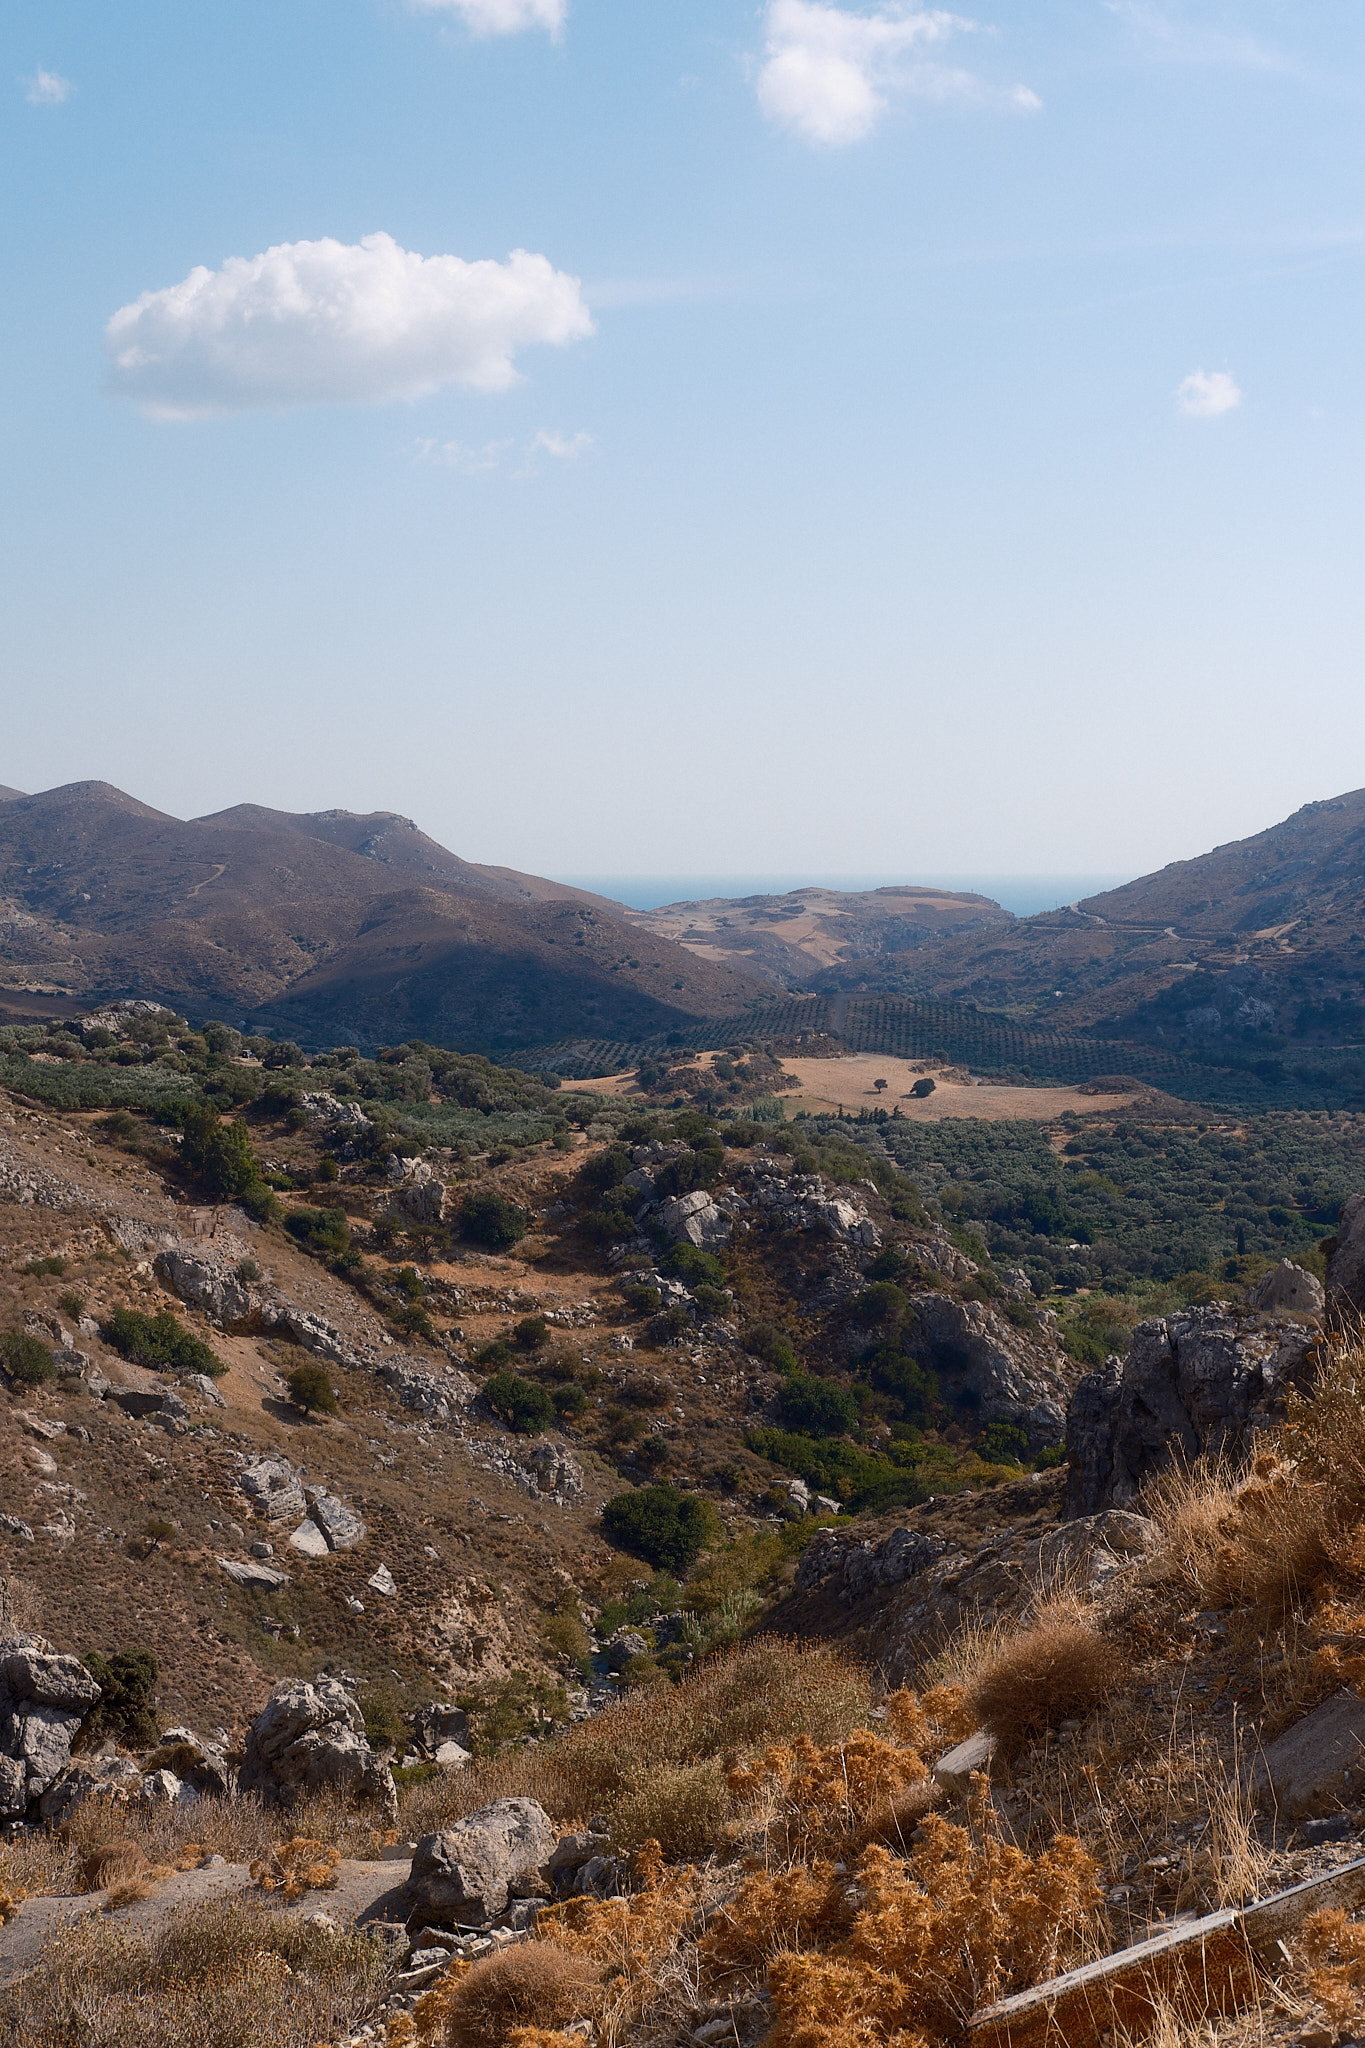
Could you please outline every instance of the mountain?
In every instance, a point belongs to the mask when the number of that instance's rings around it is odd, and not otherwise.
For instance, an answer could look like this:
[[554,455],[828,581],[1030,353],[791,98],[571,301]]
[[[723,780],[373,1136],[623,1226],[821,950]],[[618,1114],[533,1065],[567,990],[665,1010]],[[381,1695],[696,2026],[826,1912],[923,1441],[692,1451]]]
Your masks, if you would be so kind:
[[144,995],[196,1014],[268,1021],[315,1040],[346,1038],[369,1044],[420,1036],[502,1051],[570,1033],[609,1038],[649,1036],[711,1016],[734,1017],[762,991],[744,972],[632,928],[608,900],[531,876],[462,861],[395,813],[290,815],[249,804],[188,822],[160,812],[104,782],[82,782],[0,804],[0,998],[49,1000]]
[[929,949],[840,964],[821,975],[813,986],[830,991],[858,988],[976,1002],[983,1007],[1045,1018],[1059,1029],[1097,1028],[1108,1036],[1199,1040],[1252,1032],[1323,1044],[1365,1040],[1365,790],[1311,803],[1266,831],[1053,912],[1018,921],[1008,929],[942,938]]
[[813,887],[780,894],[676,903],[651,911],[627,911],[631,923],[658,936],[680,941],[700,957],[742,966],[784,990],[808,987],[813,974],[840,964],[910,951],[951,932],[977,931],[1013,925],[1013,915],[985,896],[904,885],[850,892]]

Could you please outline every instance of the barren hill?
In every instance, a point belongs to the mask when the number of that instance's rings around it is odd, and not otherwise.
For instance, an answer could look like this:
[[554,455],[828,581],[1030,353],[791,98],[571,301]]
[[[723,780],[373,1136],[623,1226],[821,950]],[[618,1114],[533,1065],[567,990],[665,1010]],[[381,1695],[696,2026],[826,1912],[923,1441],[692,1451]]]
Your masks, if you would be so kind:
[[815,973],[840,964],[902,954],[948,934],[1011,926],[1014,917],[991,899],[976,894],[905,885],[856,892],[812,887],[781,894],[677,903],[647,912],[627,911],[631,922],[655,935],[680,942],[701,957],[742,966],[785,989],[806,987]]
[[10,799],[0,807],[0,977],[10,993],[59,999],[139,995],[239,1019],[269,1008],[294,1032],[391,1041],[415,1034],[493,1048],[516,1047],[568,1029],[610,1036],[640,1035],[742,1011],[759,987],[734,968],[706,961],[664,938],[643,939],[606,900],[533,877],[462,861],[394,813],[295,815],[247,805],[208,818],[180,821],[98,781]]

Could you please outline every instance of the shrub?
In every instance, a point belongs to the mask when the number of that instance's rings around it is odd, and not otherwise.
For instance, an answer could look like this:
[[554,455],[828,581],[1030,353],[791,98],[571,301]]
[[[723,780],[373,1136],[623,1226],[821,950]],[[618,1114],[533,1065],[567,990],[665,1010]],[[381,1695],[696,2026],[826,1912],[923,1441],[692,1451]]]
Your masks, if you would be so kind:
[[701,1284],[719,1285],[724,1279],[724,1268],[719,1258],[685,1241],[674,1245],[661,1262],[661,1270],[691,1287]]
[[447,2002],[446,2048],[504,2048],[515,2028],[562,2029],[572,2021],[594,2015],[602,2001],[599,1972],[588,1958],[542,1940],[512,1946],[476,1962],[457,1983]]
[[798,1360],[787,1336],[777,1325],[764,1321],[757,1321],[747,1325],[742,1331],[740,1340],[744,1349],[780,1371],[795,1371],[798,1367]]
[[542,1315],[528,1315],[517,1321],[512,1334],[518,1347],[527,1351],[534,1351],[549,1340],[550,1326]]
[[779,1395],[779,1407],[782,1421],[790,1429],[817,1437],[837,1437],[847,1433],[858,1419],[858,1402],[850,1391],[829,1381],[803,1374],[793,1374],[785,1380]]
[[60,1277],[66,1273],[68,1262],[64,1256],[57,1254],[30,1260],[22,1270],[30,1277]]
[[152,1694],[159,1675],[157,1660],[149,1649],[115,1651],[108,1659],[98,1652],[87,1653],[82,1660],[101,1690],[101,1698],[85,1719],[85,1735],[112,1734],[135,1749],[145,1749],[156,1743],[160,1734],[151,1711]]
[[1045,1613],[997,1649],[974,1674],[967,1692],[981,1724],[997,1736],[1007,1751],[1067,1718],[1084,1718],[1110,1694],[1125,1673],[1119,1649],[1078,1616],[1064,1612]]
[[152,1316],[124,1306],[115,1310],[101,1328],[102,1338],[127,1358],[150,1369],[201,1373],[220,1378],[228,1369],[209,1346],[186,1329],[172,1312],[163,1310]]
[[619,1186],[631,1170],[631,1156],[624,1144],[612,1144],[585,1161],[577,1177],[584,1188],[596,1194],[604,1193]]
[[638,1850],[650,1839],[658,1842],[666,1860],[701,1860],[715,1848],[720,1832],[732,1814],[733,1804],[722,1759],[711,1757],[689,1764],[661,1764],[617,1803],[612,1814],[612,1839],[621,1849]]
[[647,1316],[657,1313],[662,1305],[662,1296],[658,1288],[649,1283],[635,1282],[623,1282],[619,1290],[627,1307],[635,1314]]
[[1021,1426],[1003,1420],[995,1420],[988,1424],[977,1437],[975,1448],[984,1460],[1003,1463],[1020,1463],[1028,1455],[1028,1435]]
[[8,1332],[0,1335],[0,1360],[11,1379],[26,1385],[39,1385],[57,1378],[57,1368],[50,1345],[26,1333]]
[[460,1227],[464,1236],[474,1242],[493,1249],[505,1249],[520,1241],[526,1234],[529,1219],[519,1206],[493,1190],[475,1190],[464,1197],[459,1210]]
[[657,1484],[615,1497],[604,1505],[601,1519],[610,1539],[659,1569],[684,1570],[695,1561],[713,1535],[716,1521],[714,1510],[697,1496],[680,1494],[671,1484]]
[[910,1092],[913,1097],[924,1100],[935,1091],[936,1084],[932,1078],[926,1076],[918,1079],[912,1086]]
[[575,1383],[569,1382],[556,1387],[551,1397],[554,1409],[559,1417],[564,1418],[574,1417],[582,1413],[587,1407],[587,1396],[583,1389]]
[[316,1411],[331,1415],[338,1413],[338,1405],[327,1370],[315,1360],[309,1359],[301,1363],[287,1375],[286,1385],[290,1400],[307,1414]]
[[537,1434],[549,1427],[556,1418],[555,1403],[546,1388],[503,1369],[484,1383],[483,1394],[493,1411],[510,1427],[520,1433]]
[[680,1303],[672,1303],[652,1319],[649,1326],[649,1333],[656,1343],[667,1344],[675,1342],[690,1333],[694,1327],[691,1313]]
[[336,1256],[348,1249],[350,1241],[349,1224],[344,1212],[337,1209],[295,1209],[285,1219],[285,1230],[308,1251],[326,1256]]
[[867,1327],[882,1327],[893,1326],[903,1320],[909,1308],[908,1298],[900,1287],[889,1280],[878,1280],[861,1292],[850,1305],[850,1313],[855,1321]]
[[180,1155],[185,1165],[211,1195],[221,1198],[238,1197],[261,1180],[260,1169],[250,1148],[247,1127],[240,1121],[225,1122],[217,1108],[206,1103],[188,1106],[181,1114],[183,1135]]

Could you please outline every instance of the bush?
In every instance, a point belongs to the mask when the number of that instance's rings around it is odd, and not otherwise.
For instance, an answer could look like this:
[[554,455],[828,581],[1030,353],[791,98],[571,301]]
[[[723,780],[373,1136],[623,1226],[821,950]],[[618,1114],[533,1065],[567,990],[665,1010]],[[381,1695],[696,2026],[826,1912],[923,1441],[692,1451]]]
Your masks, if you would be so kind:
[[789,1339],[779,1327],[769,1322],[757,1321],[746,1326],[741,1332],[740,1340],[744,1349],[780,1371],[793,1372],[798,1369],[798,1361]]
[[560,2030],[579,2018],[591,2017],[599,2008],[602,1994],[599,1972],[588,1958],[546,1941],[531,1941],[511,1947],[477,1961],[457,1983],[448,2001],[446,2048],[503,2048],[516,2028]]
[[180,1158],[209,1194],[221,1199],[236,1198],[261,1182],[260,1168],[250,1148],[246,1126],[240,1121],[224,1122],[218,1109],[206,1103],[186,1107],[181,1116],[183,1135]]
[[529,1315],[520,1319],[514,1327],[512,1335],[519,1348],[533,1352],[549,1340],[550,1326],[542,1315]]
[[924,1100],[935,1091],[936,1084],[931,1077],[922,1077],[913,1084],[910,1092],[913,1097]]
[[465,1196],[459,1211],[459,1221],[462,1234],[471,1241],[493,1249],[505,1249],[519,1242],[526,1234],[529,1219],[519,1206],[493,1190],[476,1190]]
[[817,1437],[839,1437],[853,1428],[858,1416],[858,1403],[850,1391],[829,1381],[802,1374],[792,1374],[784,1383],[779,1396],[779,1409],[782,1422],[790,1429]]
[[553,1407],[558,1415],[562,1418],[574,1417],[582,1413],[587,1407],[587,1396],[581,1387],[571,1382],[556,1387],[552,1396]]
[[719,1258],[685,1241],[673,1246],[661,1262],[661,1270],[691,1287],[701,1284],[718,1285],[724,1281],[724,1268]]
[[56,1379],[58,1369],[53,1357],[52,1346],[26,1333],[9,1332],[0,1334],[0,1360],[11,1379],[24,1385],[38,1385]]
[[996,1420],[986,1425],[976,1440],[975,1449],[984,1460],[1000,1463],[1022,1463],[1027,1456],[1029,1447],[1027,1434],[1021,1426],[1002,1420]]
[[316,1411],[331,1415],[337,1413],[338,1406],[328,1372],[320,1363],[312,1359],[303,1362],[286,1376],[286,1385],[290,1400],[307,1414]]
[[578,1175],[579,1182],[585,1189],[597,1194],[604,1193],[621,1185],[630,1171],[632,1163],[630,1154],[624,1144],[613,1144],[585,1161]]
[[967,1691],[980,1724],[996,1735],[1007,1752],[1066,1718],[1084,1718],[1108,1696],[1124,1676],[1125,1663],[1117,1647],[1080,1618],[1062,1612],[1045,1614],[1004,1643],[975,1673]]
[[326,1256],[338,1256],[349,1248],[350,1240],[349,1224],[343,1210],[328,1209],[297,1209],[285,1218],[285,1229],[308,1251]]
[[662,1305],[662,1296],[658,1288],[648,1283],[638,1282],[623,1282],[619,1288],[626,1307],[638,1315],[652,1315],[658,1312]]
[[556,1408],[553,1399],[544,1387],[522,1378],[514,1372],[504,1370],[495,1374],[485,1383],[482,1391],[491,1408],[508,1426],[520,1433],[540,1434],[556,1420]]
[[101,1337],[124,1356],[149,1369],[201,1373],[220,1378],[228,1369],[209,1346],[184,1328],[175,1314],[162,1310],[154,1316],[126,1307],[116,1309],[101,1327]]
[[721,1758],[709,1757],[695,1764],[661,1765],[618,1802],[612,1815],[613,1842],[624,1850],[636,1850],[652,1839],[658,1842],[667,1861],[702,1860],[716,1848],[723,1827],[730,1818],[734,1807]]
[[681,1495],[671,1484],[657,1484],[615,1497],[602,1508],[602,1523],[610,1539],[659,1569],[683,1570],[694,1563],[714,1534],[717,1516],[707,1503],[694,1495]]
[[81,1659],[101,1690],[101,1699],[85,1718],[85,1735],[111,1734],[135,1749],[145,1749],[156,1743],[160,1734],[151,1711],[152,1694],[159,1675],[157,1660],[149,1649],[115,1651],[108,1659],[98,1652],[89,1652]]

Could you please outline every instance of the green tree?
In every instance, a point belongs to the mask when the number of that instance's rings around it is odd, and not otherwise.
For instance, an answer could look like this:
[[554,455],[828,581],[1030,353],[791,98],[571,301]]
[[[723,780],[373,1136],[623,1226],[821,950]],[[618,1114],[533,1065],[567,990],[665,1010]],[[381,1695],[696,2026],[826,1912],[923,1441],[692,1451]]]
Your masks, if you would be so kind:
[[183,1112],[181,1158],[209,1194],[224,1200],[236,1197],[261,1181],[260,1169],[251,1150],[245,1125],[238,1119],[226,1123],[218,1109],[208,1103],[192,1105]]
[[309,1359],[301,1363],[287,1375],[286,1385],[291,1401],[306,1414],[320,1412],[331,1415],[338,1413],[338,1405],[327,1370],[316,1360]]
[[86,1717],[84,1732],[88,1735],[111,1734],[135,1749],[145,1749],[157,1743],[160,1733],[151,1710],[152,1696],[159,1674],[157,1659],[149,1649],[115,1651],[107,1658],[97,1652],[89,1652],[81,1659],[101,1690],[101,1698]]
[[486,1189],[471,1191],[461,1203],[459,1218],[462,1234],[472,1241],[496,1249],[505,1249],[520,1241],[527,1231],[528,1217],[519,1206],[495,1191]]
[[603,1505],[602,1524],[611,1540],[661,1570],[680,1571],[694,1563],[714,1534],[718,1522],[713,1509],[696,1495],[682,1495],[671,1484],[661,1483],[620,1495]]
[[173,1313],[163,1310],[152,1316],[129,1307],[120,1307],[101,1325],[101,1337],[124,1356],[151,1369],[203,1373],[215,1378],[223,1375],[227,1368],[209,1346],[184,1327]]
[[926,1076],[919,1079],[914,1083],[910,1092],[914,1097],[923,1100],[934,1092],[936,1084],[932,1078]]
[[556,1408],[550,1393],[537,1383],[525,1380],[515,1372],[502,1370],[485,1382],[482,1391],[490,1407],[510,1427],[522,1434],[539,1434],[556,1420]]
[[816,1437],[836,1437],[845,1434],[853,1427],[858,1415],[858,1402],[850,1391],[831,1382],[811,1375],[793,1374],[785,1380],[779,1396],[779,1408],[782,1421],[787,1428]]

